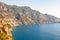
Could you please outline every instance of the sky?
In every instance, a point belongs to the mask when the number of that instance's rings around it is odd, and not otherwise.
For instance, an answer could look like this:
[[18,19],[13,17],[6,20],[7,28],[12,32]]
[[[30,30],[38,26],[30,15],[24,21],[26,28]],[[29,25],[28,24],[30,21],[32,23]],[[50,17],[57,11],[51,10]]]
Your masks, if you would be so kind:
[[38,10],[40,13],[53,15],[59,18],[60,18],[60,0],[0,0],[0,1],[8,4],[11,5],[24,6],[28,6],[35,10]]

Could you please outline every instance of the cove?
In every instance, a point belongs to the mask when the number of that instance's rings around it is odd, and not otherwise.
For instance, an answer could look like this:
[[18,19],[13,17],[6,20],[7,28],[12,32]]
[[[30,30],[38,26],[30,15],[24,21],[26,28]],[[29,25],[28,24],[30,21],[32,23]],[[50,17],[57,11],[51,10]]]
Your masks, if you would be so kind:
[[22,25],[18,26],[14,29],[12,33],[14,38],[14,40],[60,40],[60,23],[57,23],[53,24],[34,24]]

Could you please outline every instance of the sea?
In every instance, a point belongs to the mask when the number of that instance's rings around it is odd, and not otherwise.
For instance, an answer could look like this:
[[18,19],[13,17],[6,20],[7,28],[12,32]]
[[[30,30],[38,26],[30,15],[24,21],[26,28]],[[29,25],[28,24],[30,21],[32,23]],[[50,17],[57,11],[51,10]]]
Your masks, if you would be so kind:
[[14,40],[60,40],[60,23],[54,23],[52,24],[34,24],[22,25],[17,26],[13,29],[12,33]]

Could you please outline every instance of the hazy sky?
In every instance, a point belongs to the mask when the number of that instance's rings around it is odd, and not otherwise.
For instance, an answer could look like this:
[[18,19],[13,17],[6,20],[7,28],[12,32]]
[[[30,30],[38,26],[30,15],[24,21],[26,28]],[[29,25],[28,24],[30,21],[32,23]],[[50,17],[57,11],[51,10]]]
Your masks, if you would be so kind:
[[28,6],[32,8],[33,9],[40,11],[41,13],[45,13],[53,15],[60,18],[60,0],[0,0],[2,2],[4,2],[8,4],[15,5],[24,6]]

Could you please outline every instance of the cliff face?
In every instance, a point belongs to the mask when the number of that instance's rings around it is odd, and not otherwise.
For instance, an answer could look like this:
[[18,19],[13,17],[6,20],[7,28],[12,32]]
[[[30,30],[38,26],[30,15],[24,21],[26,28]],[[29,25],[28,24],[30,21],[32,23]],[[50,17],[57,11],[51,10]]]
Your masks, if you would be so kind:
[[0,40],[13,40],[13,38],[11,33],[12,29],[11,25],[7,23],[7,22],[0,18]]
[[30,8],[31,7],[24,6],[26,7],[21,7],[13,5],[8,5],[4,3],[0,2],[0,40],[13,40],[11,32],[12,31],[12,27],[15,26],[23,24],[34,24],[39,23],[43,24],[50,23],[59,23],[60,22],[60,18],[55,17],[51,15],[45,14],[43,14],[37,11]]
[[[15,19],[20,20],[21,23],[23,24],[27,23],[27,24],[32,24],[33,23],[34,24],[34,23],[42,23],[43,24],[44,23],[45,24],[45,23],[57,23],[60,22],[60,18],[54,17],[55,16],[49,15],[49,14],[42,14],[42,13],[40,13],[39,11],[37,11],[30,8],[31,8],[26,6],[25,7],[19,7],[19,6],[11,5],[11,6],[10,5],[5,6],[7,7],[7,9],[9,9],[9,10],[13,10],[13,13],[15,17]],[[21,13],[22,15],[25,15],[21,17]],[[20,14],[18,16],[15,15]],[[30,19],[30,20],[26,20],[26,19]],[[23,22],[23,19],[25,22]],[[24,16],[26,16],[24,17]],[[23,17],[23,18],[22,17]],[[29,21],[29,22],[28,22]]]
[[0,17],[4,19],[6,21],[11,25],[14,26],[20,24],[30,24],[43,23],[41,24],[45,23],[43,24],[48,23],[56,23],[60,22],[60,19],[51,15],[45,14],[43,14],[37,11],[30,8],[31,7],[24,6],[26,7],[21,7],[13,5],[8,5],[4,3],[0,2],[0,14],[1,16]]

